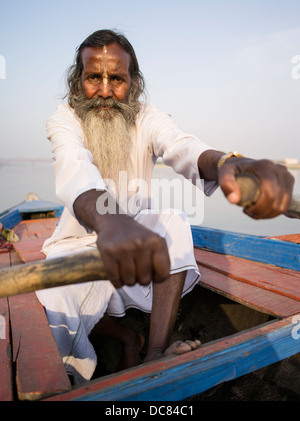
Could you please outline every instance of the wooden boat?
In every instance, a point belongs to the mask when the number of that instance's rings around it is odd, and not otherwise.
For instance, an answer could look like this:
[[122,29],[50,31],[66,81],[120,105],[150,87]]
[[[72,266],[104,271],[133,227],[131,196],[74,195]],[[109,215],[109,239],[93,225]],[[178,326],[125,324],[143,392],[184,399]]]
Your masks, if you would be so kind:
[[[204,291],[208,290],[267,316],[267,322],[203,344],[198,350],[179,356],[165,357],[158,361],[139,365],[131,369],[103,376],[76,387],[72,387],[63,365],[42,307],[33,292],[6,296],[0,299],[0,401],[20,400],[147,401],[179,401],[203,392],[218,384],[238,377],[291,356],[300,351],[300,235],[292,235],[275,238],[264,238],[199,227],[192,227],[196,259],[202,275],[199,288]],[[19,269],[35,262],[43,262],[44,256],[40,250],[45,239],[51,235],[62,209],[59,205],[37,200],[32,202],[25,202],[0,214],[0,221],[5,229],[12,229],[19,238],[17,242],[2,242],[0,250],[0,269],[10,267]]]

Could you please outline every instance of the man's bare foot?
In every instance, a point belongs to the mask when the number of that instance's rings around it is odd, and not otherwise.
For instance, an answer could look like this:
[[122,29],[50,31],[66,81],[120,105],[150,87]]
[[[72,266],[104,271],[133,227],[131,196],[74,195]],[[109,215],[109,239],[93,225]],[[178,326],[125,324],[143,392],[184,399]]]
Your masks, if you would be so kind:
[[201,342],[198,340],[193,341],[191,340],[187,340],[183,341],[177,341],[175,342],[169,347],[165,350],[164,355],[165,356],[174,354],[179,355],[189,352],[196,349],[201,346]]
[[140,363],[139,356],[141,350],[142,350],[145,340],[142,334],[138,332],[132,331],[131,335],[127,337],[126,341],[122,342],[122,355],[119,363],[118,370],[122,370],[136,366]]
[[165,356],[174,355],[180,355],[191,351],[196,349],[201,346],[201,342],[198,340],[187,340],[183,341],[177,341],[175,342],[163,352],[161,349],[154,349],[148,353],[143,362],[147,362],[156,360],[161,358]]

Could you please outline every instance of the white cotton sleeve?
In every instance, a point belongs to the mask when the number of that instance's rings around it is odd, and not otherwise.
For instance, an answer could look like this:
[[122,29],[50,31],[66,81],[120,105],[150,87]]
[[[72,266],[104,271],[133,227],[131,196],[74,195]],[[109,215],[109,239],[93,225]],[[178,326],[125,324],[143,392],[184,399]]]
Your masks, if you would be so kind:
[[57,197],[74,217],[73,204],[76,198],[84,192],[93,189],[102,190],[106,190],[105,184],[97,168],[92,162],[93,161],[92,154],[86,149],[85,144],[84,134],[79,120],[71,108],[67,105],[60,105],[47,123],[47,138],[51,141],[53,157],[54,161],[53,166],[55,173],[55,188]]
[[[215,149],[195,136],[186,134],[175,124],[170,115],[151,106],[151,119],[149,119],[149,136],[151,140],[153,150],[153,154],[157,157],[162,157],[164,164],[172,167],[178,173],[182,175],[196,185],[201,187],[198,165],[198,158],[203,152],[209,149]],[[215,191],[218,186],[218,182],[212,181],[204,180],[204,191],[206,195],[210,195]]]

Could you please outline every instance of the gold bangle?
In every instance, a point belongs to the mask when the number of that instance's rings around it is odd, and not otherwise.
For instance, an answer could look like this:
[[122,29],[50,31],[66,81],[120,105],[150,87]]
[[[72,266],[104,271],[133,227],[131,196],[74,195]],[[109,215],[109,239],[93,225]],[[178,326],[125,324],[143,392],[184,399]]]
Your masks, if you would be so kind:
[[218,169],[220,169],[222,165],[223,165],[228,158],[235,157],[245,157],[237,152],[230,152],[228,153],[223,155],[219,160],[217,165]]

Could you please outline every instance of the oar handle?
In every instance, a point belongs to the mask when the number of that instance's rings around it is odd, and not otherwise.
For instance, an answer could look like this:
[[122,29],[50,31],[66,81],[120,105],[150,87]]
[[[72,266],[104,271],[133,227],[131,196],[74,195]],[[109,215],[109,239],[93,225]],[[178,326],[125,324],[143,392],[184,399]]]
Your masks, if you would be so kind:
[[291,203],[285,215],[286,216],[290,218],[295,218],[300,219],[300,198],[296,198],[295,195],[292,199]]
[[98,248],[90,251],[81,253],[77,253],[73,255],[65,257],[51,259],[35,263],[30,263],[0,270],[0,298],[18,294],[21,294],[38,290],[60,286],[96,280],[107,280],[107,278]]
[[[257,201],[260,194],[260,183],[257,177],[250,173],[242,173],[236,176],[236,180],[240,188],[241,192],[241,199],[239,205],[243,207],[247,207],[253,204]],[[300,199],[293,196],[291,203],[285,215],[290,218],[296,218],[300,219]]]
[[257,201],[260,194],[260,184],[258,178],[254,175],[250,173],[241,173],[236,176],[236,180],[241,192],[241,197],[240,201],[238,205],[243,207],[247,207],[253,204]]

